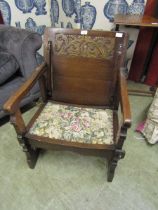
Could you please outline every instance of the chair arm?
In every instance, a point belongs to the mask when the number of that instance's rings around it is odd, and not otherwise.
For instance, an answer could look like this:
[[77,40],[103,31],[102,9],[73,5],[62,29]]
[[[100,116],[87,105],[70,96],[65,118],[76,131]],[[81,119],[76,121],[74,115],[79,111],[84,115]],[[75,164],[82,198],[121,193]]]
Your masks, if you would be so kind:
[[126,79],[122,71],[120,69],[119,78],[119,99],[121,106],[121,110],[123,117],[123,126],[129,128],[131,125],[131,114],[129,101],[127,87]]
[[11,97],[7,100],[3,107],[3,109],[11,114],[15,113],[19,106],[19,104],[24,96],[25,96],[37,81],[43,74],[46,70],[47,69],[47,65],[45,62],[43,63],[34,70],[30,78],[25,82],[23,84]]

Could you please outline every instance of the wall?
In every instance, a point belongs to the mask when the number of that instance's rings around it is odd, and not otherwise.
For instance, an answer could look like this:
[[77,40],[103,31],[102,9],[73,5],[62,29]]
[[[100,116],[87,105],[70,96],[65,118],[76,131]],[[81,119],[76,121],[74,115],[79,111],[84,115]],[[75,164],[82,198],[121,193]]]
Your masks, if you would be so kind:
[[[0,0],[0,8],[2,11],[5,21],[5,23],[14,26],[25,28],[36,31],[42,35],[46,26],[60,27],[71,28],[92,29],[110,30],[114,28],[113,19],[114,15],[119,12],[124,14],[128,13],[135,14],[139,14],[143,13],[144,7],[146,3],[146,0],[89,0],[88,2],[85,0]],[[138,33],[138,29],[132,29],[122,28],[122,30],[127,31],[130,35],[129,49],[128,51],[127,60],[131,61]],[[129,64],[130,67],[130,61]]]
[[[90,1],[82,0],[58,0],[60,15],[59,16],[59,24],[56,24],[57,28],[58,27],[62,26],[60,24],[62,21],[64,27],[66,27],[68,22],[70,22],[72,26],[72,27],[76,28],[89,29],[94,29],[111,30],[113,27],[113,23],[112,23],[114,15],[117,13],[121,13],[126,14],[126,13],[135,14],[143,14],[144,9],[146,2],[146,0],[98,0],[100,1],[94,0],[88,0]],[[87,23],[87,25],[82,22],[86,21],[83,19],[87,19],[86,23],[92,21],[92,23],[88,25]],[[79,23],[78,24],[74,21],[76,21],[76,16],[78,16]],[[89,5],[88,5],[86,9],[84,9],[85,5],[88,4],[88,3],[85,2],[89,2]],[[84,14],[84,11],[86,11],[87,15]]]
[[[112,22],[114,14],[119,13],[125,13],[129,12],[133,14],[137,13],[138,14],[143,13],[143,9],[147,0],[89,0],[88,2],[85,0],[0,0],[0,10],[1,8],[6,23],[14,26],[17,24],[24,28],[25,27],[32,27],[36,25],[39,26],[48,26],[52,25],[55,27],[68,27],[88,29],[97,29],[110,30],[113,26]],[[135,2],[140,2],[139,3],[133,3]],[[88,5],[85,7],[86,3]]]
[[[50,1],[47,1],[47,3],[44,1],[36,0],[38,1],[32,0],[0,0],[0,8],[2,11],[5,21],[5,23],[14,26],[16,26],[24,28],[29,28],[38,32],[41,34],[42,34],[45,26],[49,26],[51,25],[50,16],[50,11],[49,13],[50,8],[50,4],[48,2]],[[40,2],[41,4],[42,5],[35,4],[35,2]],[[8,11],[9,9],[7,8],[10,8],[10,15]]]

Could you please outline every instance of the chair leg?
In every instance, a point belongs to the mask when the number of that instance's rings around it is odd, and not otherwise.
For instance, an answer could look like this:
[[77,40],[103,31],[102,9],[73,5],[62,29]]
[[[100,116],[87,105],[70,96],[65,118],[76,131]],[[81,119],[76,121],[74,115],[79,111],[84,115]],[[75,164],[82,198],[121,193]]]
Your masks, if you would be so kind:
[[112,179],[113,181],[115,171],[118,161],[119,160],[123,158],[124,158],[125,154],[125,151],[118,149],[116,149],[113,154],[112,158],[109,162],[108,169],[107,180],[108,182],[112,182]]
[[33,169],[34,169],[35,166],[38,158],[39,153],[39,149],[33,150],[35,149],[30,148],[28,149],[27,147],[27,151],[23,151],[26,153],[27,162],[30,168]]
[[109,162],[108,171],[107,180],[108,182],[112,182],[112,181],[114,177],[115,169],[117,165],[117,162],[115,161],[111,161]]
[[33,169],[35,167],[38,157],[39,153],[39,149],[33,149],[27,141],[28,140],[24,137],[20,135],[16,136],[18,137],[18,140],[23,149],[24,153],[25,151],[27,162],[30,168]]

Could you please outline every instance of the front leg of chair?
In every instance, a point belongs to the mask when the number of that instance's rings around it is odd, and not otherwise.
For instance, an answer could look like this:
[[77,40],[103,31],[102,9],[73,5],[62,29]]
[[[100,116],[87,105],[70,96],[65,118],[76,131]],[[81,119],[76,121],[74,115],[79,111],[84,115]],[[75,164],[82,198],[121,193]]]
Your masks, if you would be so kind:
[[108,169],[108,174],[107,178],[108,182],[112,182],[112,179],[113,181],[115,171],[117,164],[120,159],[124,158],[125,154],[125,151],[124,150],[120,150],[116,149],[113,153],[112,158],[109,162]]
[[125,156],[125,152],[126,151],[122,150],[123,145],[127,135],[127,131],[128,127],[127,127],[123,125],[122,125],[120,130],[119,132],[118,139],[117,143],[116,148],[113,152],[110,161],[109,159],[108,168],[108,174],[107,178],[108,182],[112,182],[114,175],[117,164],[119,160],[124,158]]
[[18,140],[23,149],[23,153],[24,151],[26,155],[26,159],[28,164],[31,169],[33,169],[35,167],[38,157],[39,153],[39,149],[35,148],[32,148],[28,143],[27,139],[25,137],[19,136],[18,135]]
[[31,144],[28,144],[28,142],[27,138],[24,137],[20,135],[17,136],[19,144],[22,146],[23,150],[24,153],[25,151],[27,162],[30,168],[33,169],[35,167],[38,157],[39,153],[39,149],[33,148],[29,145]]
[[32,148],[30,144],[28,142],[27,138],[25,137],[26,127],[20,111],[19,108],[15,113],[10,116],[10,121],[13,125],[15,129],[17,134],[17,137],[19,144],[22,146],[24,153],[25,151],[27,162],[30,168],[32,169],[34,168],[38,157],[39,151],[38,149],[34,148]]

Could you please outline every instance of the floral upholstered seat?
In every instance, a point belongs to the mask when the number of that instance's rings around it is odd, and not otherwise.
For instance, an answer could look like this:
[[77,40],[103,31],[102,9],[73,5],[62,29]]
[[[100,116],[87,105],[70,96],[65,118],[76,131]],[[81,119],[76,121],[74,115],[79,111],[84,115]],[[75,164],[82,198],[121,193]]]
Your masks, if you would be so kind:
[[75,106],[63,105],[55,104],[51,102],[48,102],[39,116],[34,123],[29,132],[29,133],[34,135],[46,137],[59,140],[58,139],[67,141],[83,143],[92,144],[113,144],[113,111],[109,109],[100,109],[80,107]]

